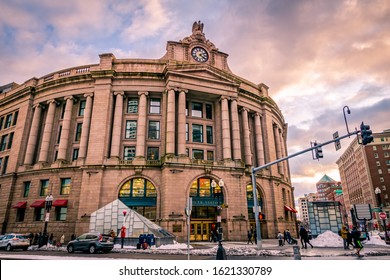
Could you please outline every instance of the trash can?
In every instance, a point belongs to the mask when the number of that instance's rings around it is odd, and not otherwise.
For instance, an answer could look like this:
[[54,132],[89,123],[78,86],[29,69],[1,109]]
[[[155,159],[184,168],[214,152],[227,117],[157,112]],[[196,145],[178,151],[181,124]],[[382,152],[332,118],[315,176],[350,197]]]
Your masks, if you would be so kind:
[[149,246],[151,246],[155,245],[155,239],[154,234],[147,234],[146,238],[146,242],[147,242]]
[[139,237],[139,242],[137,242],[141,244],[145,242],[143,241],[147,239],[147,235],[145,234],[140,234]]
[[142,244],[141,243],[137,243],[137,249],[141,249]]

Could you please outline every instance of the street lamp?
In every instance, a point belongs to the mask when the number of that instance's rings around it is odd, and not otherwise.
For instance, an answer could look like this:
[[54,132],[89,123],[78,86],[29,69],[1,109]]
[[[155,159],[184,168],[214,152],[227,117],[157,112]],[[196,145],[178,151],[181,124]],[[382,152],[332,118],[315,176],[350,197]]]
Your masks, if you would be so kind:
[[211,186],[213,189],[213,193],[215,197],[216,195],[218,200],[217,205],[217,228],[218,246],[216,259],[219,260],[225,260],[227,259],[226,254],[226,252],[222,245],[222,237],[221,218],[222,206],[218,204],[220,204],[219,198],[222,193],[222,192],[224,185],[224,180],[220,179],[218,184],[220,188],[219,192],[217,194],[216,191],[217,184],[214,179],[213,181],[212,179]]
[[[380,197],[381,191],[379,187],[376,187],[374,191],[377,197],[378,203],[378,205],[382,213],[383,206],[381,200],[381,195]],[[385,233],[385,241],[386,243],[388,239],[387,232],[386,223],[386,219],[382,219],[383,221],[383,225]]]
[[46,211],[44,228],[43,233],[43,235],[39,241],[39,247],[44,246],[42,245],[47,245],[48,238],[47,229],[50,216],[50,211],[52,207],[53,199],[53,197],[51,193],[45,197],[45,209]]

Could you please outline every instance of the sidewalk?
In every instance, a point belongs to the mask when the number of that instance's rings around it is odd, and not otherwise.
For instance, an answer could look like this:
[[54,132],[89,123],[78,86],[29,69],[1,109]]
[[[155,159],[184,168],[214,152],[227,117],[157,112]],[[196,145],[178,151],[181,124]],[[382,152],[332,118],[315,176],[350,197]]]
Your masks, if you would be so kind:
[[[319,257],[342,256],[351,256],[355,255],[355,249],[344,250],[344,247],[317,247],[311,248],[309,244],[308,249],[302,249],[300,242],[296,245],[291,245],[287,244],[283,246],[278,246],[278,239],[264,239],[261,243],[261,248],[257,250],[257,244],[247,244],[247,242],[221,242],[226,251],[227,255],[262,255],[285,256],[294,256],[293,246],[298,246],[301,257]],[[381,256],[382,255],[390,255],[390,246],[380,246],[367,244],[362,251],[363,255]],[[212,251],[216,250],[218,244],[209,242],[193,242],[191,252],[197,254],[202,254],[201,251],[205,254],[211,253]]]

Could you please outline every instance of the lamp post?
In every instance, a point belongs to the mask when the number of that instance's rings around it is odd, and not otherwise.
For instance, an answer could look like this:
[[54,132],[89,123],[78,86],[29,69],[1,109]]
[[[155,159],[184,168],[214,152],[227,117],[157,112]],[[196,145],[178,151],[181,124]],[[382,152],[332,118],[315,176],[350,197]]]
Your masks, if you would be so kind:
[[[380,197],[381,191],[379,187],[376,187],[376,189],[374,191],[377,197],[378,203],[378,205],[381,211],[382,211],[383,207],[381,200],[381,195]],[[385,241],[386,243],[388,239],[387,232],[386,223],[386,219],[382,219],[383,221],[383,225],[385,233]]]
[[50,211],[52,207],[53,199],[53,198],[52,194],[50,194],[46,196],[45,201],[45,211],[46,209],[45,221],[44,226],[43,235],[39,241],[39,247],[42,247],[43,245],[47,245],[48,238],[47,229],[48,224],[50,217]]
[[217,232],[218,246],[216,259],[219,260],[225,260],[227,259],[226,254],[226,252],[222,245],[222,235],[221,218],[222,206],[218,204],[220,204],[220,199],[219,199],[223,189],[224,185],[224,182],[221,178],[218,183],[220,190],[217,194],[216,191],[217,184],[214,179],[213,181],[212,179],[211,186],[213,188],[213,192],[214,196],[217,196]]

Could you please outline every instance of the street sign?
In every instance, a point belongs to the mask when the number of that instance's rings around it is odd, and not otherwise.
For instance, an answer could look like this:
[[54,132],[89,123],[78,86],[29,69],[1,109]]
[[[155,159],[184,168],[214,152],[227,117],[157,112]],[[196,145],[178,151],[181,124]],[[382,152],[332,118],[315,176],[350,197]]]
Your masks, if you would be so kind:
[[[341,145],[340,140],[336,140],[334,143],[335,145],[336,151],[340,149],[341,149]],[[339,138],[339,135],[337,130],[333,135],[333,139],[335,139]]]
[[380,220],[381,219],[385,220],[387,217],[386,213],[384,212],[383,212],[379,213]]
[[372,216],[371,205],[369,204],[355,204],[354,207],[355,212],[357,220],[364,220],[364,219],[368,220],[372,220]]

